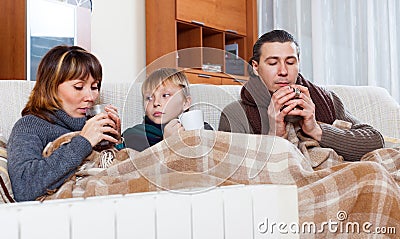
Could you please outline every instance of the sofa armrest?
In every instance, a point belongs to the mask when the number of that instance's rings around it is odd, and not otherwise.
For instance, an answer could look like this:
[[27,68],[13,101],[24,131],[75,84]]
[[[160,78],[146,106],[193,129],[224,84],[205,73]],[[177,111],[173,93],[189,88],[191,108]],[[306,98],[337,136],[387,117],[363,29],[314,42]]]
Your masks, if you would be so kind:
[[370,86],[355,86],[333,85],[329,85],[327,88],[334,91],[343,101],[347,110],[361,121],[371,125],[380,131],[385,136],[396,138],[400,138],[400,106],[393,97],[392,98],[386,89],[380,87]]
[[31,81],[19,80],[0,80],[0,91],[1,89],[0,97],[0,101],[2,105],[0,108],[0,133],[2,133],[4,138],[8,139],[14,124],[21,116],[21,111],[25,106],[35,82]]

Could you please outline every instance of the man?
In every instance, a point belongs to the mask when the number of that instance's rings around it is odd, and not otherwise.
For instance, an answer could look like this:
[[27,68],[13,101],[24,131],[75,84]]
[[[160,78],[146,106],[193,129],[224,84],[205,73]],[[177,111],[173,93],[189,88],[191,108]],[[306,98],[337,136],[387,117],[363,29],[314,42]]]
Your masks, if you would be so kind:
[[[241,99],[225,107],[221,115],[219,130],[229,132],[263,134],[273,135],[283,137],[286,133],[288,121],[299,124],[303,133],[318,141],[321,147],[328,147],[333,149],[347,161],[357,161],[367,152],[383,147],[384,143],[383,137],[377,130],[370,126],[359,122],[356,118],[346,111],[340,98],[334,93],[317,86],[303,78],[299,71],[299,60],[300,50],[297,42],[291,34],[283,30],[274,30],[261,36],[253,46],[253,55],[249,63],[252,67],[249,80],[241,90]],[[346,130],[338,129],[331,124],[337,119],[352,123],[351,129]],[[297,122],[295,117],[300,118]]]

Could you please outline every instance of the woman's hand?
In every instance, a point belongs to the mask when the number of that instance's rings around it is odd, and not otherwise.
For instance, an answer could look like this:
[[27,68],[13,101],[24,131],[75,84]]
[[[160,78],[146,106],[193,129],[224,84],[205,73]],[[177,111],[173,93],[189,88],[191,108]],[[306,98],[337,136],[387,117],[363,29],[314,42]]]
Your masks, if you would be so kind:
[[172,135],[176,133],[180,130],[184,130],[183,126],[181,124],[178,119],[174,119],[165,125],[164,129],[163,138],[165,139]]
[[114,129],[118,131],[118,134],[116,134],[118,142],[118,144],[121,143],[121,121],[119,117],[117,108],[115,106],[111,105],[107,105],[105,108],[105,110],[108,114],[108,115],[114,122],[115,123],[114,126],[112,126]]
[[103,140],[109,141],[113,143],[118,143],[121,138],[120,133],[120,121],[118,115],[115,114],[116,112],[114,107],[113,112],[106,110],[107,112],[100,113],[91,118],[87,120],[83,128],[80,133],[80,135],[86,138],[90,143],[93,147]]

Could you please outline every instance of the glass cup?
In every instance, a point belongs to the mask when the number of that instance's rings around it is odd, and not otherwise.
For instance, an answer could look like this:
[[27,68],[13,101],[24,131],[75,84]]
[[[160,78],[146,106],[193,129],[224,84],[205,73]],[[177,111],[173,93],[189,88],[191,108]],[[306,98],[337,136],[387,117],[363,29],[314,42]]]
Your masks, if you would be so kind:
[[[97,104],[86,110],[86,119],[88,120],[99,113],[106,112],[105,109],[106,105],[104,104]],[[111,148],[113,145],[114,147],[114,143],[111,142],[106,140],[102,140],[96,145],[92,148],[96,151],[100,151]],[[109,133],[103,133],[115,138],[117,137]]]

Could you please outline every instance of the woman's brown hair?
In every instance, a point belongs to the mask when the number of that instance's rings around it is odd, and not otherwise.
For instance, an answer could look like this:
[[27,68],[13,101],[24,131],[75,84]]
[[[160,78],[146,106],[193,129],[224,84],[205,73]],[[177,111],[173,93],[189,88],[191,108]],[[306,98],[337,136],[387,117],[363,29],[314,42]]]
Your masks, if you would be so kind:
[[61,101],[58,96],[58,86],[66,81],[77,79],[86,79],[91,75],[98,84],[98,91],[100,89],[102,78],[102,68],[100,63],[96,57],[82,48],[77,46],[65,46],[63,45],[54,47],[44,56],[39,65],[36,79],[36,83],[31,93],[28,101],[25,107],[22,111],[22,116],[31,114],[46,120],[51,121],[48,115],[56,110],[61,109]]

